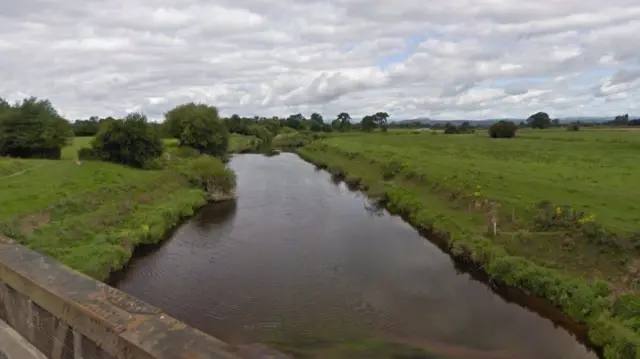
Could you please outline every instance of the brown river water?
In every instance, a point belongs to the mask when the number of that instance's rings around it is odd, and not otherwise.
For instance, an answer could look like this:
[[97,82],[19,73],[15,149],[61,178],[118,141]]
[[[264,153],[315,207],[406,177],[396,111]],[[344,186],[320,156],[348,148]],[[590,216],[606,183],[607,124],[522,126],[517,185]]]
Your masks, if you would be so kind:
[[115,278],[113,285],[158,307],[176,318],[232,344],[280,342],[292,347],[317,343],[362,339],[401,343],[439,353],[438,358],[521,359],[596,359],[596,355],[564,328],[501,295],[456,266],[449,257],[400,218],[373,207],[362,193],[349,190],[346,186],[293,154],[285,153],[272,157],[254,154],[237,155],[230,162],[238,177],[237,200],[208,206],[183,225],[162,245],[141,251],[126,270]]

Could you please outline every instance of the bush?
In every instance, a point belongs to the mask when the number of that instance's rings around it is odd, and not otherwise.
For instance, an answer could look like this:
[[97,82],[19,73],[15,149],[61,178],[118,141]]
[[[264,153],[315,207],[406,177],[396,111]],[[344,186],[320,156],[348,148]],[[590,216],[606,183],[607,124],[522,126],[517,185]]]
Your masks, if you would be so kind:
[[488,132],[491,138],[510,138],[514,137],[518,128],[516,124],[511,121],[501,120],[491,125]]
[[266,144],[270,144],[274,136],[274,134],[265,126],[264,126],[258,124],[254,124],[247,127],[247,135],[256,137],[261,140],[262,143]]
[[62,147],[69,143],[73,135],[70,125],[65,119],[61,117],[48,100],[40,100],[31,97],[13,106],[3,105],[0,114],[0,156],[6,156],[28,158],[37,158],[60,159]]
[[579,131],[579,125],[576,123],[572,123],[568,125],[567,130],[568,131]]
[[393,178],[403,170],[405,166],[400,162],[396,160],[391,160],[383,165],[382,171],[382,175],[384,180],[389,180]]
[[92,148],[101,160],[127,165],[138,168],[143,168],[146,162],[150,161],[160,156],[163,151],[163,143],[159,135],[148,122],[145,116],[138,114],[130,114],[123,120],[119,120],[108,123],[103,126],[94,139],[92,143]]
[[100,160],[100,155],[92,148],[82,148],[77,152],[77,156],[79,160],[88,161],[96,160]]
[[182,146],[174,149],[170,151],[170,154],[174,155],[179,158],[193,158],[198,157],[202,154],[196,149],[191,147],[183,146]]
[[200,188],[209,193],[220,191],[226,194],[232,193],[236,186],[236,177],[234,172],[230,170],[218,159],[214,157],[205,155],[191,160],[182,168],[182,172],[193,186]]
[[459,128],[455,126],[448,124],[447,125],[444,130],[444,134],[459,134],[460,132]]

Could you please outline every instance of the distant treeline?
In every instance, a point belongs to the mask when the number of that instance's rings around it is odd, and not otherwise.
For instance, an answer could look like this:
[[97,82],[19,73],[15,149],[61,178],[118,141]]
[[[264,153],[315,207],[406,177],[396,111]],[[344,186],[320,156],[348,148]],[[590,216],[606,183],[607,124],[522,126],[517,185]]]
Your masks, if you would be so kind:
[[[562,122],[558,119],[552,119],[544,112],[539,112],[518,123],[514,122],[521,128],[531,127],[536,128],[540,128],[563,127],[573,125],[577,125],[581,127],[595,127],[599,126],[614,127],[640,126],[640,118],[636,119],[630,119],[628,114],[616,116],[610,120],[606,121],[582,121],[578,120],[570,122]],[[444,121],[430,122],[420,120],[410,121],[412,120],[389,123],[388,128],[397,128],[414,129],[421,128],[444,129],[456,127],[456,123],[464,127],[470,126],[476,128],[488,128],[494,123],[499,122],[486,120],[478,121],[456,121],[448,122]]]
[[[388,123],[389,114],[381,111],[371,115],[364,116],[360,122],[354,122],[351,116],[347,112],[342,112],[329,123],[319,113],[312,113],[308,119],[301,113],[293,114],[287,117],[262,117],[258,116],[250,117],[242,117],[236,114],[221,119],[226,125],[230,132],[245,135],[251,135],[261,138],[265,137],[264,130],[268,130],[273,134],[277,134],[281,128],[287,127],[297,131],[323,132],[346,131],[371,131],[378,128],[383,131],[391,127],[396,127],[394,123]],[[112,117],[101,118],[97,116],[93,116],[88,119],[79,119],[72,122],[71,127],[75,136],[93,136],[98,133],[102,124],[117,120]],[[161,123],[152,123],[150,124],[156,128],[163,137],[172,137]]]

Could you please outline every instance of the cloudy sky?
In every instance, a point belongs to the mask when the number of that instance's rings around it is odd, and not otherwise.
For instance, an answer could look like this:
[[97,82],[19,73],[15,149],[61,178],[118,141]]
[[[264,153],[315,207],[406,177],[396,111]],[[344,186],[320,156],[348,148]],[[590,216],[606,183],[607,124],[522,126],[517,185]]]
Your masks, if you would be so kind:
[[31,95],[48,98],[69,119],[122,114],[139,110],[158,120],[167,109],[184,102],[203,101],[218,106],[223,115],[284,115],[317,111],[330,119],[343,110],[356,117],[383,110],[396,119],[419,117],[472,120],[490,117],[524,117],[541,109],[552,116],[640,114],[640,0],[166,0],[3,0],[0,9],[0,97],[16,100]]

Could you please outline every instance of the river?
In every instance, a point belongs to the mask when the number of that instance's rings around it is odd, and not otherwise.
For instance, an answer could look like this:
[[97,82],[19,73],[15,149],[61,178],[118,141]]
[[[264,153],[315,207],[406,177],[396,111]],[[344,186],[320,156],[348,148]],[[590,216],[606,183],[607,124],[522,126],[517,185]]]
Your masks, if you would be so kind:
[[449,257],[400,218],[372,206],[362,193],[349,190],[346,186],[293,154],[284,153],[273,157],[251,154],[235,155],[229,164],[238,176],[237,200],[208,206],[181,227],[163,244],[138,256],[114,283],[116,287],[155,305],[174,317],[232,344],[266,342],[301,350],[331,353],[333,343],[373,339],[424,348],[448,358],[539,359],[594,359],[598,357],[565,329],[521,306],[505,300],[486,285],[456,268]]

